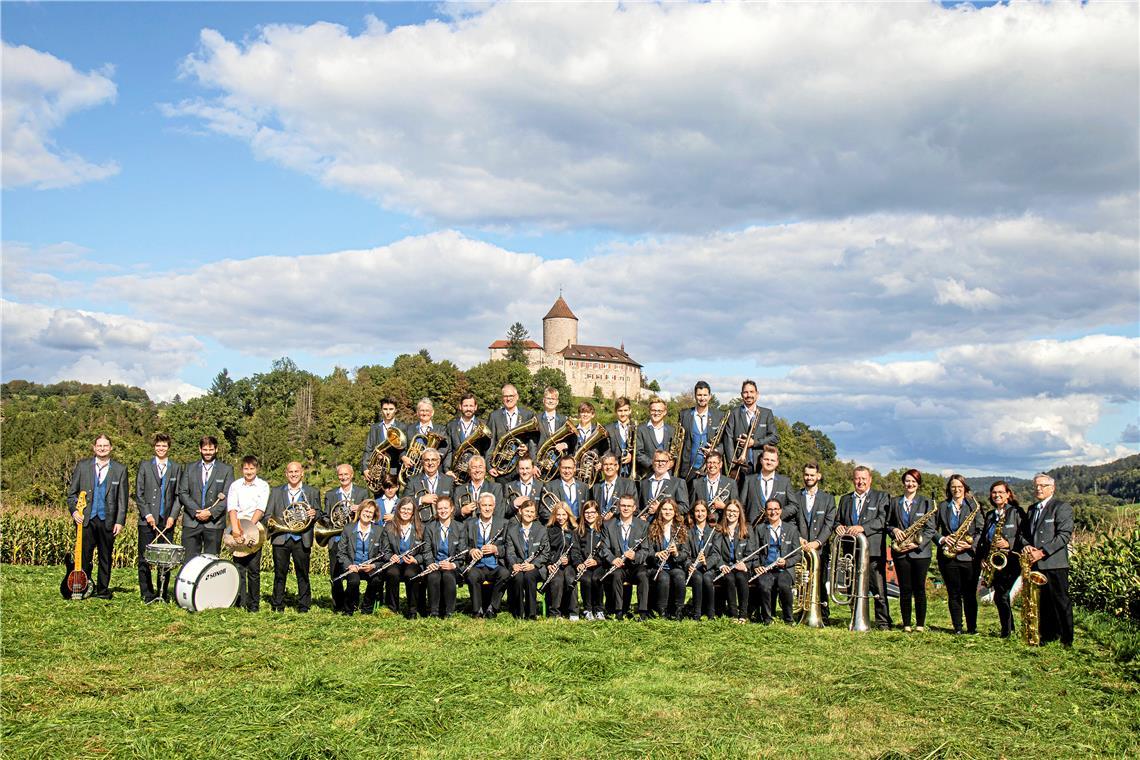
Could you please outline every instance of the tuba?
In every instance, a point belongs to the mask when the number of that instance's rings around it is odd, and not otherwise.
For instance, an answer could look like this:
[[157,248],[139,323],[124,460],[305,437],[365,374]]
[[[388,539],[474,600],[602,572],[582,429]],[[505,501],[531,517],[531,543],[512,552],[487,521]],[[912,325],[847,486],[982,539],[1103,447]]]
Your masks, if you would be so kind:
[[802,551],[803,561],[796,565],[793,592],[793,615],[796,623],[812,628],[823,628],[825,623],[822,616],[821,595],[820,553],[818,549],[806,549]]
[[536,466],[539,479],[545,481],[553,479],[557,473],[560,456],[555,448],[556,444],[577,434],[577,430],[575,418],[568,418],[562,427],[557,430],[539,447],[536,457]]
[[267,523],[269,538],[284,533],[293,533],[298,534],[306,532],[316,521],[316,517],[310,518],[307,513],[311,506],[306,502],[302,500],[290,503],[282,512],[282,519],[279,523],[273,516],[268,518]]
[[465,483],[469,481],[468,466],[471,459],[480,453],[476,445],[477,442],[484,438],[490,438],[491,434],[490,430],[484,422],[478,422],[474,427],[470,435],[456,447],[452,457],[451,468],[455,475],[456,483]]
[[849,624],[849,630],[862,632],[871,630],[869,603],[870,562],[869,547],[865,534],[841,535],[837,533],[832,538],[830,544],[831,559],[829,577],[830,601],[835,604],[852,607],[851,620]]
[[398,477],[399,484],[402,488],[415,476],[422,474],[423,468],[421,459],[424,452],[428,449],[438,449],[440,444],[445,440],[445,436],[430,430],[427,434],[418,431],[412,438],[406,450],[405,455],[412,463],[400,469]]
[[593,486],[600,474],[601,456],[594,447],[604,439],[609,438],[606,431],[601,425],[595,425],[595,432],[580,444],[574,458],[577,466],[577,479],[589,487]]
[[499,476],[511,474],[516,470],[521,455],[528,451],[527,444],[522,440],[522,436],[539,431],[539,418],[535,416],[507,432],[496,444],[488,459],[488,467],[495,470]]
[[388,427],[386,434],[386,439],[376,446],[369,458],[364,474],[365,481],[370,489],[374,492],[381,492],[384,479],[388,476],[391,468],[391,457],[389,452],[393,450],[404,450],[407,445],[407,437],[402,431],[395,427]]

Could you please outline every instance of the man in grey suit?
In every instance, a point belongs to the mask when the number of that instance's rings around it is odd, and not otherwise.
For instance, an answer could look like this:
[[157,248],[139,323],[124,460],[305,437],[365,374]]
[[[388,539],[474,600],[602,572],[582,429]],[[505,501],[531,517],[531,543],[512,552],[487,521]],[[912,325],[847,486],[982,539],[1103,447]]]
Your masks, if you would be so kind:
[[[741,393],[742,405],[731,413],[728,427],[726,431],[726,451],[729,457],[729,474],[734,475],[734,468],[740,468],[735,477],[745,476],[757,472],[756,463],[765,445],[778,446],[778,434],[775,420],[772,410],[757,404],[758,394],[756,383],[750,379],[742,382]],[[742,463],[733,461],[734,453],[743,451]]]
[[[690,485],[701,473],[706,455],[705,451],[712,438],[716,436],[722,424],[726,422],[724,413],[718,409],[710,408],[712,393],[709,384],[703,380],[696,383],[694,390],[695,406],[681,411],[679,417],[678,424],[685,434],[685,442],[681,452],[680,475]],[[717,446],[717,451],[724,452],[725,437],[723,435]]]
[[668,451],[672,440],[674,429],[672,425],[664,422],[667,410],[666,402],[658,398],[653,398],[649,404],[649,420],[637,428],[637,471],[643,480],[654,472],[653,464],[654,454],[657,451]]
[[776,472],[779,462],[778,448],[769,444],[763,447],[759,462],[759,472],[746,477],[743,487],[743,499],[749,523],[755,525],[765,520],[765,505],[772,499],[779,501],[783,509],[782,520],[790,522],[795,520],[795,508],[791,501],[792,488],[790,478]]
[[274,612],[283,612],[286,581],[291,559],[297,576],[298,594],[298,612],[307,612],[311,605],[311,594],[309,573],[313,535],[313,523],[318,513],[315,505],[320,505],[318,489],[303,483],[304,470],[300,462],[292,461],[286,467],[286,484],[271,489],[268,505],[267,518],[283,524],[286,509],[299,506],[305,510],[310,525],[302,532],[280,532],[271,539],[273,549],[274,581],[271,605]]
[[[108,436],[99,434],[93,442],[93,457],[80,460],[73,471],[67,497],[68,510],[76,524],[83,526],[82,569],[91,579],[94,552],[98,550],[99,558],[98,576],[93,594],[96,598],[111,599],[110,584],[114,538],[121,532],[125,522],[129,493],[127,470],[122,464],[110,459],[112,445]],[[76,509],[80,491],[86,493],[86,508],[82,513]]]
[[416,421],[407,425],[406,430],[408,441],[408,447],[401,457],[401,465],[402,471],[400,476],[405,484],[410,478],[407,470],[414,464],[407,455],[407,450],[411,448],[417,436],[422,436],[426,442],[428,433],[436,434],[439,438],[434,447],[439,453],[442,461],[446,459],[448,447],[448,435],[445,425],[433,423],[434,406],[431,400],[427,397],[420,399],[416,406]]
[[199,445],[201,459],[182,469],[179,482],[178,503],[166,522],[168,536],[178,517],[182,517],[182,543],[186,550],[186,561],[202,553],[219,554],[226,515],[225,498],[234,479],[233,468],[228,464],[216,460],[217,440],[214,436],[202,436]]
[[881,630],[889,630],[891,626],[886,585],[886,522],[890,506],[889,494],[871,488],[872,477],[869,467],[857,466],[853,475],[853,491],[841,497],[838,508],[836,533],[840,535],[865,535],[868,545],[871,575],[869,586],[874,596],[875,618],[877,627]]
[[603,478],[593,486],[592,497],[599,505],[599,514],[607,521],[617,516],[618,512],[617,508],[621,497],[628,495],[638,497],[637,485],[631,480],[619,475],[620,465],[616,452],[610,451],[601,458]]
[[1033,478],[1036,502],[1028,511],[1027,518],[1022,522],[1024,546],[1023,551],[1027,551],[1037,570],[1045,575],[1047,583],[1040,587],[1040,602],[1039,615],[1041,644],[1058,639],[1064,647],[1072,646],[1074,629],[1071,601],[1068,590],[1069,571],[1068,550],[1073,530],[1073,511],[1071,506],[1055,497],[1055,480],[1050,476],[1041,472]]
[[[334,509],[349,508],[351,515],[344,528],[357,519],[357,507],[370,496],[367,489],[353,483],[355,473],[351,464],[341,463],[335,468],[339,486],[327,492],[324,498],[323,514],[330,519]],[[333,536],[327,545],[330,568],[330,579],[334,579],[346,572],[347,565],[341,562],[340,542],[343,536]],[[352,614],[347,605],[345,580],[332,581],[331,590],[334,613]]]
[[[475,434],[481,422],[477,417],[478,403],[473,393],[467,393],[462,396],[459,403],[459,415],[447,423],[448,446],[449,450],[443,464],[444,472],[458,480],[466,481],[466,474],[457,477],[455,455],[456,451],[462,443]],[[487,438],[473,442],[475,453],[482,455],[488,451],[490,442]]]
[[[616,421],[606,425],[609,440],[608,447],[608,452],[614,454],[618,459],[620,477],[633,479],[636,472],[633,466],[633,457],[632,444],[636,435],[636,425],[631,416],[631,401],[626,397],[622,396],[617,398],[614,403]],[[616,515],[616,501],[613,506]],[[633,428],[632,435],[630,429],[631,424]]]
[[[173,529],[168,534],[164,529],[167,516],[173,512],[176,504],[181,465],[168,459],[171,440],[169,435],[159,432],[153,439],[154,456],[139,463],[136,480],[136,502],[139,510],[138,525],[138,578],[141,597],[145,604],[155,600],[157,594],[153,582],[151,568],[145,557],[146,546],[154,542],[173,543]],[[160,589],[164,596],[166,589]]]
[[[489,426],[491,433],[491,441],[489,451],[495,451],[499,441],[503,439],[509,431],[534,418],[535,414],[532,410],[518,405],[519,393],[516,387],[512,384],[507,384],[502,387],[503,407],[492,412],[489,418]],[[489,473],[490,477],[498,479],[515,473],[515,468],[500,471],[491,466]],[[527,451],[533,455],[534,451],[528,443]],[[534,435],[528,435],[527,439],[532,439]]]

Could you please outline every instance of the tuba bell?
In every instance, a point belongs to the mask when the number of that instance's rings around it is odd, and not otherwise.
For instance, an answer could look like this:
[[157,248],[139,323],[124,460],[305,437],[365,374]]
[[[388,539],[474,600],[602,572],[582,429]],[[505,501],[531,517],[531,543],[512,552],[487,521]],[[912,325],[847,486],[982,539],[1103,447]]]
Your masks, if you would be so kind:
[[516,469],[522,454],[528,450],[527,444],[522,440],[522,436],[539,431],[539,418],[535,416],[508,431],[496,444],[488,459],[488,467],[496,471],[497,477],[513,473]]
[[580,444],[574,456],[576,465],[577,479],[590,488],[594,485],[600,473],[601,456],[595,448],[600,441],[608,439],[608,432],[600,425],[595,425],[595,432]]
[[795,566],[795,580],[793,588],[793,617],[798,624],[813,628],[821,628],[825,625],[822,614],[821,593],[820,554],[818,549],[803,548],[802,553],[803,560]]
[[830,544],[831,557],[829,579],[830,599],[833,604],[852,607],[849,630],[862,632],[871,630],[870,613],[868,603],[869,599],[870,565],[869,546],[865,535],[841,535],[837,533],[832,537]]
[[559,443],[577,434],[576,418],[568,418],[563,426],[550,435],[538,449],[536,457],[536,466],[539,479],[545,481],[552,480],[557,473],[560,455],[555,446]]
[[391,457],[389,452],[393,450],[404,450],[407,445],[407,438],[404,432],[395,427],[388,427],[386,434],[386,439],[374,448],[364,472],[364,477],[369,488],[374,492],[381,491],[383,482],[390,472],[391,466]]
[[476,444],[484,438],[490,438],[491,434],[489,427],[485,423],[479,422],[475,426],[470,435],[456,447],[451,459],[451,468],[455,475],[456,482],[461,484],[469,481],[468,466],[471,459],[480,453]]
[[410,480],[423,472],[422,457],[424,452],[428,449],[438,449],[440,444],[445,440],[445,436],[430,430],[427,434],[418,431],[412,438],[406,450],[405,455],[412,463],[400,469],[398,476],[398,483],[402,489]]

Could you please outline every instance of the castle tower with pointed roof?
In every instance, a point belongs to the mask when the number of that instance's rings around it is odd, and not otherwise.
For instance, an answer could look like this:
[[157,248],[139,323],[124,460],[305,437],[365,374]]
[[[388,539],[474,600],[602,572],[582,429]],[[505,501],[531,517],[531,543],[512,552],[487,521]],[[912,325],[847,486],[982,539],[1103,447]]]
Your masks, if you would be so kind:
[[[528,367],[533,373],[545,367],[557,368],[563,372],[575,396],[591,396],[596,386],[601,388],[604,396],[611,398],[622,396],[636,398],[643,396],[641,366],[626,353],[623,341],[620,348],[609,346],[587,345],[578,343],[578,319],[560,294],[543,319],[543,345],[528,340],[525,345]],[[490,360],[505,359],[508,345],[507,340],[499,339],[489,346]]]

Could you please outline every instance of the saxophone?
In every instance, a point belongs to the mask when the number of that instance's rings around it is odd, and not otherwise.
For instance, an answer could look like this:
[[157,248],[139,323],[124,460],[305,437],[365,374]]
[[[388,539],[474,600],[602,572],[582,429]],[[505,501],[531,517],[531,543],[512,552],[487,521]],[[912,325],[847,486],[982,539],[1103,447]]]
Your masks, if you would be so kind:
[[932,508],[917,519],[907,528],[902,531],[902,540],[896,540],[892,539],[891,552],[902,553],[901,548],[913,544],[915,549],[917,547],[921,532],[926,523],[937,514],[937,509]]
[[981,581],[988,588],[992,588],[993,581],[996,573],[1004,569],[1008,561],[1007,553],[1008,549],[1000,549],[996,547],[996,540],[1001,537],[1005,519],[1005,509],[995,512],[994,525],[994,538],[990,543],[988,552],[981,565]]
[[982,508],[975,498],[974,503],[974,508],[953,533],[947,537],[951,540],[943,544],[942,550],[943,556],[949,559],[956,559],[960,554],[970,550],[974,547],[971,546],[959,551],[952,548],[960,542],[965,541],[972,543],[972,539],[968,534],[974,520]]
[[1024,592],[1021,609],[1023,635],[1027,646],[1040,646],[1040,587],[1046,584],[1047,580],[1043,573],[1032,570],[1032,561],[1027,550],[1018,553]]

